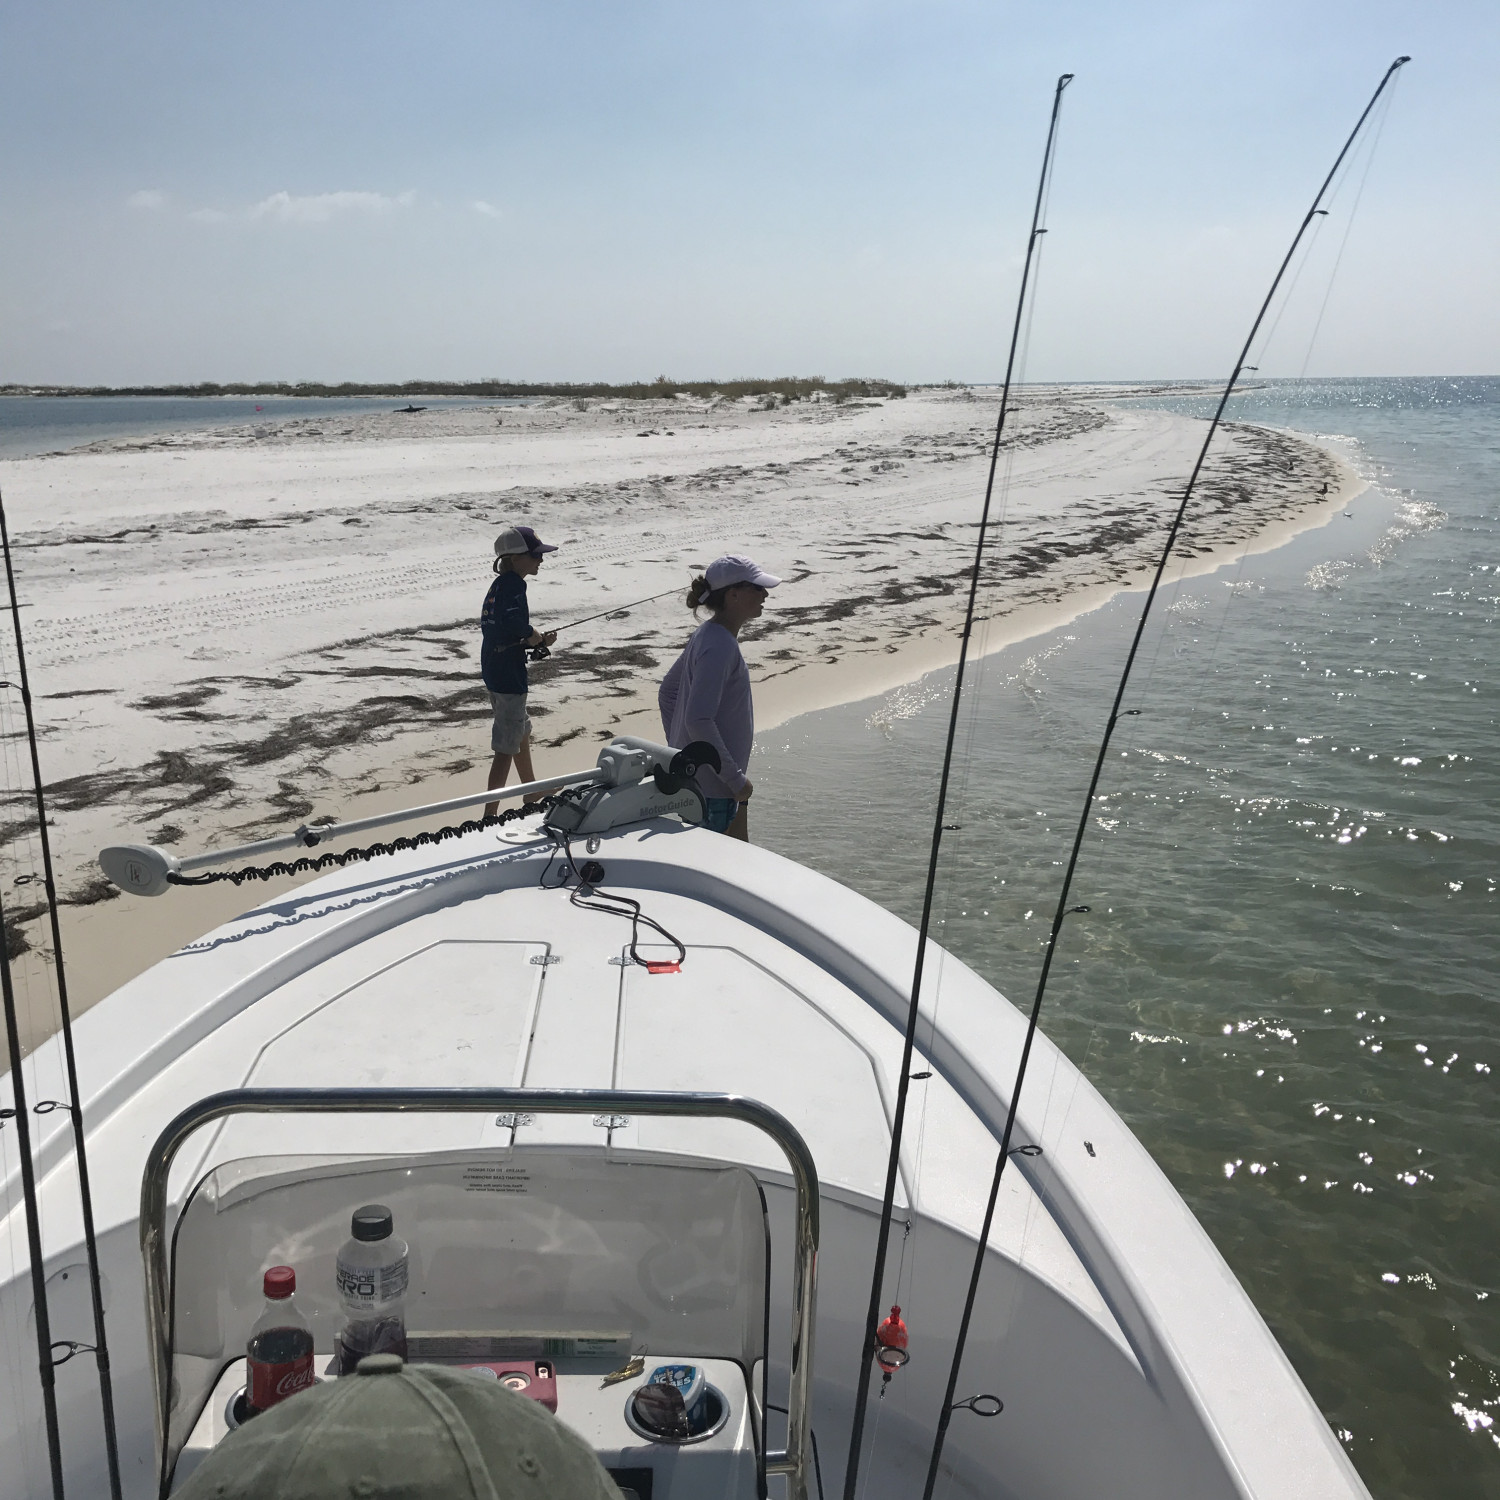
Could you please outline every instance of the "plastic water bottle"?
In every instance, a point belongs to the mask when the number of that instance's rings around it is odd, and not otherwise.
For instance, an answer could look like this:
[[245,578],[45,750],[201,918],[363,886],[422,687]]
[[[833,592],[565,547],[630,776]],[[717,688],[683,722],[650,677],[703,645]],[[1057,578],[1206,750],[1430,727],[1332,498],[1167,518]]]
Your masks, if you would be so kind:
[[314,1335],[295,1302],[296,1279],[293,1267],[275,1266],[264,1272],[263,1287],[266,1303],[247,1343],[247,1376],[246,1405],[251,1416],[314,1384]]
[[408,1284],[408,1245],[393,1234],[393,1220],[390,1208],[379,1204],[360,1207],[352,1216],[351,1237],[337,1253],[336,1278],[343,1316],[337,1343],[337,1373],[352,1374],[361,1359],[370,1354],[391,1352],[406,1358],[405,1298]]

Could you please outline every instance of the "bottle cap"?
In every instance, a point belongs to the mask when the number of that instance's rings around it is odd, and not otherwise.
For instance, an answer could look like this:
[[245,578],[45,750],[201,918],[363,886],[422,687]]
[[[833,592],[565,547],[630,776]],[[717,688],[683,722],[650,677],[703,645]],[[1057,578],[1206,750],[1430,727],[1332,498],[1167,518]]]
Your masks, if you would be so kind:
[[294,1268],[287,1266],[273,1266],[265,1271],[263,1278],[263,1293],[269,1299],[278,1300],[290,1297],[296,1290],[296,1278]]
[[373,1242],[389,1238],[393,1231],[393,1217],[390,1209],[383,1205],[365,1205],[353,1212],[351,1226],[351,1235],[356,1241]]

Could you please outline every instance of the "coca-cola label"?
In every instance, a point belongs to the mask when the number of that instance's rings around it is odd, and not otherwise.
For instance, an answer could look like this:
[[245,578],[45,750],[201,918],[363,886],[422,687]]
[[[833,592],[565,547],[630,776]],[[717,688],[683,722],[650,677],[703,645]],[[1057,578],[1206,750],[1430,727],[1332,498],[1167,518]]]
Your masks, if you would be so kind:
[[264,1410],[298,1391],[312,1386],[315,1382],[313,1352],[309,1351],[286,1363],[266,1363],[252,1359],[248,1361],[249,1371],[249,1402],[257,1410]]
[[404,1258],[391,1265],[373,1268],[350,1268],[341,1261],[336,1263],[336,1284],[341,1296],[352,1302],[385,1303],[404,1298],[408,1285],[408,1263]]

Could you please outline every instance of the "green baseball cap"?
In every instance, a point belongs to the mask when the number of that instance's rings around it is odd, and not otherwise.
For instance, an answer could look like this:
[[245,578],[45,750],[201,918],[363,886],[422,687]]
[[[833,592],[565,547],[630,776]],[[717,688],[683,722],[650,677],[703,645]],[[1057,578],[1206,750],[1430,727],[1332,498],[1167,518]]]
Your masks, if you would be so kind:
[[362,1359],[354,1376],[326,1382],[288,1398],[229,1433],[176,1493],[179,1500],[469,1500],[620,1500],[620,1492],[588,1445],[536,1402],[464,1370],[430,1365],[408,1366],[395,1354],[374,1354]]

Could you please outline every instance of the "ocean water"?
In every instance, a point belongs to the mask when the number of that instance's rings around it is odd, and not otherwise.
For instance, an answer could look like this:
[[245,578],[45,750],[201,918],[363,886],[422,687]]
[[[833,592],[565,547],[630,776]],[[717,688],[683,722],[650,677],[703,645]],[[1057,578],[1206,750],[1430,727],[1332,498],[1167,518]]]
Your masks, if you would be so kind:
[[[1188,1201],[1260,1309],[1377,1498],[1500,1496],[1500,783],[1496,716],[1500,551],[1500,379],[1341,381],[1273,385],[1235,400],[1229,416],[1333,437],[1377,485],[1329,523],[1274,552],[1171,587],[1159,602],[1109,760],[1072,894],[1092,912],[1067,919],[1042,1023],[1127,1120]],[[1024,1008],[1030,1003],[1070,841],[1141,595],[1127,595],[1056,633],[986,658],[965,694],[958,786],[941,870],[935,935]],[[885,697],[805,717],[759,737],[753,835],[917,920],[952,673]],[[806,839],[809,808],[822,809],[816,842]],[[1206,416],[1201,400],[1156,401]]]
[[0,396],[0,458],[15,458],[64,451],[104,439],[141,438],[233,425],[307,418],[357,415],[398,409],[413,402],[430,407],[517,404],[505,399],[477,402],[461,398],[176,397],[48,397]]

